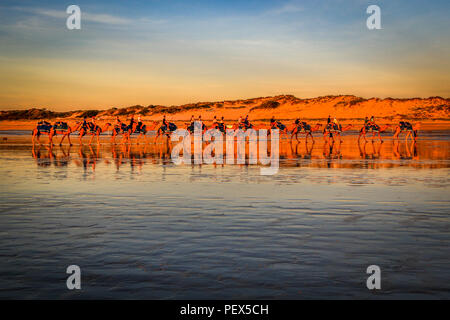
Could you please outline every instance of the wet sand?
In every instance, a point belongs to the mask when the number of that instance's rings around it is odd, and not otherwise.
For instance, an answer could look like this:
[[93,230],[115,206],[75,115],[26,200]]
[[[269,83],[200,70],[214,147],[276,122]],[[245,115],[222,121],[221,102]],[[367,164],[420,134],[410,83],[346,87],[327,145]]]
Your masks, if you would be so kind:
[[[280,141],[280,170],[274,176],[260,176],[260,165],[175,165],[170,158],[171,144],[164,139],[144,145],[110,145],[107,136],[102,136],[102,145],[32,146],[29,136],[0,134],[0,188],[2,192],[0,199],[0,276],[3,282],[0,298],[52,298],[75,299],[86,298],[223,299],[279,299],[350,298],[361,299],[450,298],[450,231],[450,200],[450,134],[446,131],[422,132],[417,142],[394,141],[386,134],[383,144],[376,142],[358,143],[354,133],[346,133],[341,144],[329,144],[317,135],[315,143]],[[65,289],[66,266],[78,264],[82,271],[82,291],[75,293]],[[382,269],[382,290],[376,292],[366,289],[366,268],[374,263]]]

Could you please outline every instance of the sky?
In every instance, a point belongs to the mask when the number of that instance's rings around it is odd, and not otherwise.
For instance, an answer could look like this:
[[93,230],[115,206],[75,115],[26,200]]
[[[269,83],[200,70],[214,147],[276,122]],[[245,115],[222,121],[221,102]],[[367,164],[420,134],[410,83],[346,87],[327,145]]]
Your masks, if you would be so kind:
[[[209,0],[173,1],[169,0],[125,1],[16,1],[1,0],[0,8],[0,109],[46,108],[52,110],[99,109],[137,105],[175,105],[203,101],[218,101],[290,94],[303,98],[331,95],[350,94],[363,97],[398,98],[440,96],[448,98],[450,93],[450,2],[441,0],[428,1],[410,0],[383,1],[343,0],[271,0],[233,0],[219,1]],[[374,4],[381,8],[381,30],[370,30],[366,27],[367,7]],[[81,8],[81,30],[68,30],[66,8],[74,3]]]

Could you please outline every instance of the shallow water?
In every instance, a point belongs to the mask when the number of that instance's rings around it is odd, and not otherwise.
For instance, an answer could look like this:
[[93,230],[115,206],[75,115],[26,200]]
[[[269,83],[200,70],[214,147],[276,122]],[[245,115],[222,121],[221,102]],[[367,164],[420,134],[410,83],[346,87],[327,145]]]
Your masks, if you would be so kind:
[[[394,142],[386,137],[384,143],[358,143],[353,135],[345,136],[343,144],[331,146],[318,138],[314,144],[280,142],[280,171],[274,176],[261,176],[258,165],[174,165],[170,159],[170,145],[165,141],[144,146],[115,146],[105,143],[100,146],[33,146],[16,134],[0,140],[0,280],[0,298],[76,298],[232,299],[379,298],[450,298],[450,198],[450,138],[446,133],[441,135],[423,134],[417,143]],[[79,265],[82,273],[82,291],[71,291],[66,288],[66,267],[73,264]],[[382,269],[381,291],[373,292],[366,288],[366,268],[374,263]]]

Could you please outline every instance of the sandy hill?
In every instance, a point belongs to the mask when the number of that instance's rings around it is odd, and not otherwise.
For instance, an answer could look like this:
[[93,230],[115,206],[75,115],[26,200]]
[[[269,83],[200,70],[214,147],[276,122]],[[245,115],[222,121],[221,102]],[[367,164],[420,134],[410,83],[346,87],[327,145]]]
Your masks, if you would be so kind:
[[123,108],[113,108],[106,110],[81,110],[65,112],[56,112],[43,109],[37,109],[0,111],[0,120],[42,119],[95,117],[106,119],[117,116],[124,117],[141,114],[145,119],[160,120],[164,114],[171,120],[188,120],[192,115],[197,116],[201,115],[203,119],[212,119],[214,115],[219,117],[223,116],[228,120],[233,120],[248,115],[251,120],[266,120],[272,117],[282,120],[289,120],[297,118],[308,119],[324,119],[329,115],[342,119],[362,119],[367,116],[373,116],[390,120],[404,119],[429,120],[450,120],[450,99],[438,97],[401,99],[388,98],[384,99],[374,98],[366,99],[350,95],[328,96],[306,99],[301,99],[291,95],[281,95],[272,97],[264,97],[242,100],[210,102],[201,102],[176,106],[149,105],[145,107],[140,105]]

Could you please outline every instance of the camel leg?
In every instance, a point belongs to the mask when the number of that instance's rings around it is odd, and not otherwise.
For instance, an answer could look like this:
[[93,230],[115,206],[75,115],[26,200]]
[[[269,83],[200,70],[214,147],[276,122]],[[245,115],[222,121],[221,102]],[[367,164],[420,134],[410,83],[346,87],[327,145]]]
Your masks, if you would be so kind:
[[378,131],[378,136],[381,143],[383,143],[383,141],[381,137],[381,133],[379,132]]
[[59,145],[61,146],[63,141],[64,141],[64,140],[66,136],[64,133],[63,136],[60,141]]
[[69,144],[69,147],[73,145],[72,144],[70,138],[70,132],[67,136]]
[[32,144],[34,145],[35,144],[35,140],[37,135],[37,130],[35,130],[37,129],[33,130],[32,137]]
[[409,130],[406,135],[405,140],[407,142],[409,138],[409,137],[411,134],[411,133]]
[[146,134],[146,133],[143,134],[144,138],[145,144],[148,144],[148,140]]
[[98,146],[100,144],[99,135],[101,134],[97,133],[97,142]]
[[364,128],[363,127],[360,131],[358,138],[358,141],[359,143],[360,139],[362,135],[364,139],[366,142],[366,136],[365,138],[366,132]]
[[400,133],[400,129],[397,127],[393,136],[394,139],[398,139]]

